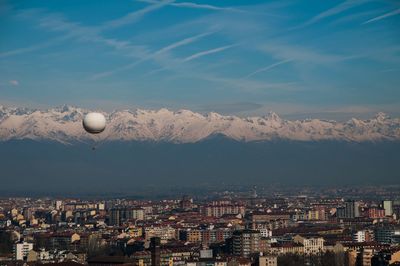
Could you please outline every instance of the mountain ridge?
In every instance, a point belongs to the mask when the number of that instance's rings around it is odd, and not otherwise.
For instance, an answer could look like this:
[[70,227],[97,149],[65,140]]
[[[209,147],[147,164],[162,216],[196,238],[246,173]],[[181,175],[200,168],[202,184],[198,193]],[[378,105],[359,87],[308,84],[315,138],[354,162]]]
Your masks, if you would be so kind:
[[98,141],[162,141],[176,143],[194,143],[216,135],[220,135],[234,140],[247,142],[258,141],[285,140],[308,141],[337,140],[361,142],[365,141],[400,140],[400,118],[390,118],[387,114],[380,112],[373,118],[364,120],[353,118],[344,122],[320,119],[286,120],[273,112],[260,116],[241,117],[229,115],[223,115],[213,112],[203,114],[184,109],[173,111],[164,108],[157,110],[147,110],[143,109],[114,111],[109,113],[103,112],[107,120],[107,126],[104,132],[95,136],[86,133],[82,127],[82,119],[89,110],[66,105],[48,109],[33,109],[17,107],[12,108],[0,106],[0,141],[5,141],[16,139],[51,140],[66,144],[81,141],[93,140]]

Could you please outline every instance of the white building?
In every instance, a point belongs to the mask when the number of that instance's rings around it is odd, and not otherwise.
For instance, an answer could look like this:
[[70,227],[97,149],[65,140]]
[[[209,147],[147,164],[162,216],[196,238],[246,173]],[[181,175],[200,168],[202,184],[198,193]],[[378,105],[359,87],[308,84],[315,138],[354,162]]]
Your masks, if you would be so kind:
[[204,249],[200,250],[200,258],[213,258],[213,251],[210,249]]
[[50,255],[49,251],[44,250],[46,249],[41,249],[38,254],[38,259],[41,261],[51,260],[49,259],[51,258]]
[[356,242],[365,242],[366,240],[366,231],[362,230],[360,230],[353,234],[353,240]]
[[262,228],[257,230],[259,231],[261,236],[264,237],[268,238],[272,237],[272,230],[271,230],[267,228]]
[[97,204],[97,209],[100,210],[105,210],[105,204],[101,202]]
[[23,243],[16,243],[14,246],[14,259],[17,260],[24,260],[27,256],[29,252],[29,251],[33,249],[33,244],[31,243],[25,242],[21,242]]
[[55,205],[55,209],[58,210],[62,210],[63,205],[63,201],[61,200],[56,200]]
[[385,216],[389,216],[393,215],[393,206],[392,201],[386,200],[382,202],[382,204],[385,211]]
[[146,239],[150,239],[152,237],[160,237],[162,242],[166,242],[168,240],[177,238],[176,237],[176,230],[173,228],[169,226],[152,226],[150,227],[146,227],[145,230],[145,235]]
[[226,266],[229,264],[225,261],[218,261],[214,259],[207,261],[191,261],[186,263],[186,266],[219,266]]
[[324,239],[321,237],[305,237],[298,235],[296,235],[293,240],[294,240],[295,243],[299,243],[303,245],[304,247],[304,254],[317,254],[323,252],[324,252]]
[[144,220],[145,218],[145,213],[144,209],[140,208],[133,208],[132,211],[132,218],[138,220]]

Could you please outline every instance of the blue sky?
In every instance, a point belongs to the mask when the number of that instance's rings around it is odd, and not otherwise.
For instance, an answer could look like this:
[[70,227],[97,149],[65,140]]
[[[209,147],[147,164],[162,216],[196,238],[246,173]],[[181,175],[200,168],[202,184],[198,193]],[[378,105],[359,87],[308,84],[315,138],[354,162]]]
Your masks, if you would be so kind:
[[213,111],[241,115],[260,115],[272,110],[286,117],[318,117],[339,119],[351,116],[363,117],[381,111],[397,116],[400,112],[400,1],[351,0],[345,1],[189,1],[157,0],[123,1],[78,0],[56,1],[2,1],[0,6],[0,104],[34,107],[47,107],[65,104],[107,110],[127,108],[185,108],[202,112]]

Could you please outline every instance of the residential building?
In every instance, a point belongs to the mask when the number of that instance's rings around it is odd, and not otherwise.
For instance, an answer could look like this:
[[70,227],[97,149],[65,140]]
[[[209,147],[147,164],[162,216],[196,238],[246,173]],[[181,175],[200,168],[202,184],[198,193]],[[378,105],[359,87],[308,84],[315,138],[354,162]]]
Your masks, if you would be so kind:
[[293,240],[295,243],[299,243],[303,245],[304,249],[304,254],[318,254],[324,252],[324,240],[322,237],[316,236],[306,236],[296,235]]
[[246,229],[244,230],[240,230],[234,231],[232,236],[233,254],[236,256],[244,257],[248,257],[252,254],[260,252],[259,247],[260,235],[259,231]]
[[13,252],[14,254],[14,259],[17,260],[24,260],[27,258],[29,251],[33,250],[33,243],[29,243],[24,241],[19,243],[14,244]]
[[389,200],[384,200],[382,203],[383,208],[385,212],[385,216],[389,216],[393,215],[393,202]]

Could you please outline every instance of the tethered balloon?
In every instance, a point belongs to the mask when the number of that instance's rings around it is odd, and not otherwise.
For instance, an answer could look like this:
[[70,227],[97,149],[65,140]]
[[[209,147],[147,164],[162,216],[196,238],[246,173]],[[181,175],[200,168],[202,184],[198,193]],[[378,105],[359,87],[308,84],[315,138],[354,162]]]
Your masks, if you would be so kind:
[[106,126],[106,120],[103,114],[94,112],[90,113],[89,113],[84,117],[83,122],[83,126],[85,130],[89,133],[93,134],[97,134],[103,132]]
[[[84,128],[88,133],[93,134],[98,134],[104,131],[104,130],[106,126],[106,120],[103,114],[94,112],[90,113],[88,113],[84,118],[82,123]],[[92,150],[94,150],[97,148],[93,145]]]

